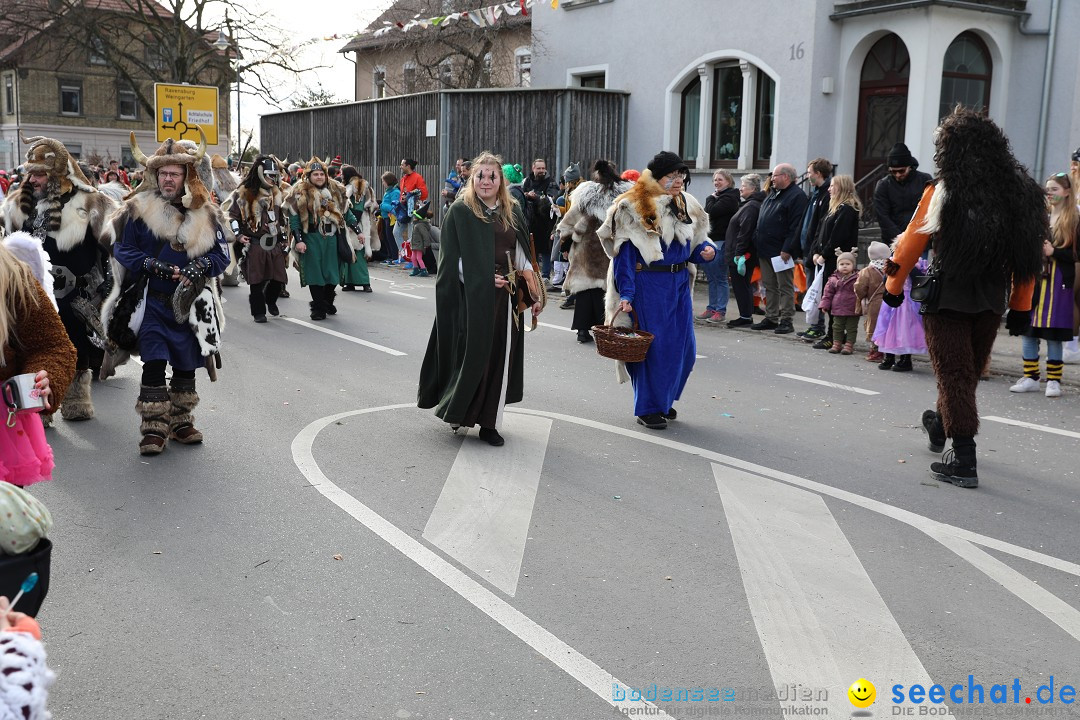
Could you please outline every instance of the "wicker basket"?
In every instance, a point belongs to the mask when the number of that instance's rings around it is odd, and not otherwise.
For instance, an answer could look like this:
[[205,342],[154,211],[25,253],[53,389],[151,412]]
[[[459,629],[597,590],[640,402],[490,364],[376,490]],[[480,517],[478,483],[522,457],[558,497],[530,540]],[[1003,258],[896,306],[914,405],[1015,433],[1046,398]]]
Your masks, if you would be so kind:
[[[636,316],[632,311],[630,314],[633,324],[632,328],[618,327],[611,325],[594,325],[592,329],[598,354],[604,357],[625,362],[639,362],[643,361],[654,338],[653,334],[639,329]],[[617,310],[612,319],[613,324],[621,310]]]

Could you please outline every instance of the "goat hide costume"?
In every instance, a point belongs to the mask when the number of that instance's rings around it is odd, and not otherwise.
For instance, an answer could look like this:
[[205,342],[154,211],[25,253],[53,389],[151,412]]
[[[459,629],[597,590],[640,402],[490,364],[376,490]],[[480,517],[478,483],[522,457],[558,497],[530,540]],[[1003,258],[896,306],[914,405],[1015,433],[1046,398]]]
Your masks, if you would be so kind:
[[364,238],[363,246],[360,244],[359,237],[353,227],[347,227],[347,237],[352,248],[357,252],[361,251],[366,259],[370,259],[373,252],[381,249],[381,244],[377,234],[374,230],[375,213],[379,206],[369,182],[363,177],[357,175],[350,178],[345,186],[345,191],[348,204],[358,222],[356,226]]
[[557,227],[561,238],[572,238],[568,259],[570,266],[563,285],[564,292],[572,295],[586,290],[606,288],[610,260],[596,232],[605,221],[608,209],[618,197],[632,188],[633,183],[621,182],[608,186],[590,180],[580,184],[570,195],[570,206]]

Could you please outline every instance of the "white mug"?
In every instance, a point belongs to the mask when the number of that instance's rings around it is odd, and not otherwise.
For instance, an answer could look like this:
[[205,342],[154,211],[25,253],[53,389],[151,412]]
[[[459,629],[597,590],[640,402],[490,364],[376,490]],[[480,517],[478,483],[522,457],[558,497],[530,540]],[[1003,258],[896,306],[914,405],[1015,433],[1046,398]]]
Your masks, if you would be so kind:
[[25,373],[14,376],[0,384],[0,395],[4,404],[10,411],[27,412],[41,412],[44,408],[45,402],[40,389],[36,388],[35,373]]

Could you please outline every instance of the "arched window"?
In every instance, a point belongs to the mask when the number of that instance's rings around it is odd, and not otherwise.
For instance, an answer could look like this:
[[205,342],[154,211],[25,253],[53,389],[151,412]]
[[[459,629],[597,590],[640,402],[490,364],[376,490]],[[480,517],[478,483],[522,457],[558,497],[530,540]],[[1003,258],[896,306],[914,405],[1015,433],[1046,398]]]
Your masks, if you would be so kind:
[[950,114],[957,103],[976,110],[986,110],[989,106],[990,88],[992,73],[992,61],[986,45],[978,35],[969,31],[961,34],[949,45],[944,57],[939,114],[942,118]]
[[775,82],[768,74],[745,60],[721,59],[697,67],[694,77],[688,80],[680,94],[679,146],[681,155],[689,166],[699,168],[764,168],[770,165],[774,138]]

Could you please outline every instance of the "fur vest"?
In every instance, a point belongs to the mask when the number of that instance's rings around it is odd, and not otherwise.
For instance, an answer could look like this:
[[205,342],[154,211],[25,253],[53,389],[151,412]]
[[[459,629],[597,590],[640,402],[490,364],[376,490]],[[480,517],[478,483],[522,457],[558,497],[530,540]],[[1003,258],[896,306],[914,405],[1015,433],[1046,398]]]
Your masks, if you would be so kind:
[[148,192],[134,195],[122,204],[112,217],[110,223],[113,240],[121,237],[128,220],[141,220],[158,239],[169,242],[173,249],[185,251],[190,260],[206,254],[213,248],[219,230],[223,233],[227,242],[231,243],[234,238],[230,226],[218,206],[207,203],[198,208],[183,211],[167,201],[157,192]]
[[70,251],[86,238],[88,228],[93,237],[106,248],[111,244],[107,221],[116,208],[116,203],[106,195],[93,190],[74,189],[67,197],[50,195],[38,201],[34,200],[32,184],[24,182],[17,191],[8,195],[0,208],[4,229],[8,234],[23,229],[23,225],[30,216],[36,202],[37,213],[47,215],[47,234],[56,240],[58,249],[63,252]]
[[579,184],[570,195],[570,206],[557,227],[561,238],[572,238],[572,244],[569,251],[569,266],[563,288],[567,293],[572,294],[591,289],[605,289],[610,261],[596,232],[604,222],[609,208],[617,197],[631,188],[632,184],[624,181],[616,183],[610,187],[590,181]]
[[316,231],[318,224],[325,221],[333,224],[338,228],[343,228],[345,224],[344,216],[348,206],[344,186],[337,181],[328,178],[325,186],[321,188],[316,187],[305,178],[296,184],[286,198],[285,203],[289,211],[299,217],[302,233],[306,234]]
[[[253,232],[257,231],[263,218],[263,210],[268,208],[280,211],[284,201],[284,193],[277,187],[268,188],[260,187],[256,192],[252,192],[248,187],[241,185],[236,188],[222,205],[222,211],[227,214],[233,205],[237,206],[241,221],[245,225]],[[278,222],[282,224],[283,220],[279,218]]]
[[346,207],[351,207],[356,204],[360,204],[363,210],[352,210],[359,224],[360,231],[364,237],[363,245],[360,244],[359,235],[351,228],[347,228],[346,234],[352,248],[358,251],[362,249],[366,258],[370,259],[373,251],[381,249],[381,242],[374,230],[374,215],[379,206],[371,187],[366,179],[359,177],[353,177],[345,188],[347,203]]

